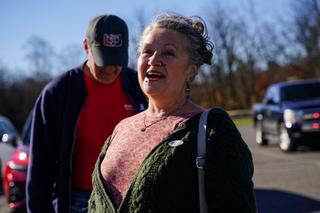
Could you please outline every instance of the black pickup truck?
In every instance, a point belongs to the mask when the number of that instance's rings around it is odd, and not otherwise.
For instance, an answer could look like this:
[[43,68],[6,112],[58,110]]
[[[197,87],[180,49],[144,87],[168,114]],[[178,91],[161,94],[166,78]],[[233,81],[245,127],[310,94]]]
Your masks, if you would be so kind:
[[302,80],[276,83],[269,86],[262,103],[258,104],[254,104],[252,108],[256,139],[257,143],[262,146],[267,145],[269,141],[277,141],[281,150],[285,152],[290,152],[295,151],[300,145],[315,146],[320,146],[320,80],[312,79]]

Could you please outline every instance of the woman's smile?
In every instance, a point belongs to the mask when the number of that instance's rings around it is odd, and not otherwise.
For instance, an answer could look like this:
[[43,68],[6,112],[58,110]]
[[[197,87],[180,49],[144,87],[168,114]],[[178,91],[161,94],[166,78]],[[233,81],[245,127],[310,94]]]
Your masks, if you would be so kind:
[[155,71],[151,71],[146,73],[146,78],[149,82],[153,82],[161,80],[165,78],[165,76],[160,72]]

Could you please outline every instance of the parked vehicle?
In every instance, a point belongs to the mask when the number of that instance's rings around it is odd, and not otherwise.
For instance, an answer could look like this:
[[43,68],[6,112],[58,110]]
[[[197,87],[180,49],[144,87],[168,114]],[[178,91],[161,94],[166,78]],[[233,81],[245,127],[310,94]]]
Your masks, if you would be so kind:
[[4,116],[0,116],[0,143],[4,143],[9,145],[15,147],[17,146],[20,138],[19,139],[19,134],[12,123],[8,118]]
[[16,146],[21,142],[19,133],[18,132],[12,123],[8,118],[4,116],[0,116],[0,179],[2,178],[3,174],[3,170],[5,162],[7,161],[13,152]]
[[4,168],[3,183],[3,189],[7,202],[8,206],[12,212],[26,212],[25,190],[27,171],[28,164],[29,158],[29,146],[30,138],[31,120],[31,116],[29,116],[24,126],[22,134],[22,143],[19,144],[11,156],[6,163]]
[[263,103],[259,104],[254,104],[252,108],[254,124],[256,135],[256,141],[260,146],[267,145],[270,140],[277,141],[281,150],[285,152],[295,151],[299,146],[303,145],[314,146],[312,145],[320,146],[320,80],[312,79],[304,80],[276,83],[269,86],[264,98]]

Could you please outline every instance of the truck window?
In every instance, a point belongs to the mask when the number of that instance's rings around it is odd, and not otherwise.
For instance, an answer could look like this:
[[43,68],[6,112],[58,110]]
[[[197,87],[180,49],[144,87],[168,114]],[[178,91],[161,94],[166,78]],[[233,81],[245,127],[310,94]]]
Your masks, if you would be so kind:
[[281,98],[284,102],[297,101],[306,100],[311,99],[320,98],[320,83],[308,83],[310,84],[291,85],[286,86],[281,89]]
[[264,101],[264,103],[269,104],[267,103],[272,103],[276,104],[280,102],[280,97],[279,92],[277,87],[271,86],[267,91]]

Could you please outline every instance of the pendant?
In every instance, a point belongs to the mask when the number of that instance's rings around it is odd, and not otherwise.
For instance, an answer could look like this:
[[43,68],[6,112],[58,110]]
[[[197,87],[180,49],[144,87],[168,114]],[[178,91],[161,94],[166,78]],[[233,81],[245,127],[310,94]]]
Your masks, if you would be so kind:
[[141,132],[145,132],[146,128],[145,127],[143,128],[140,129]]

